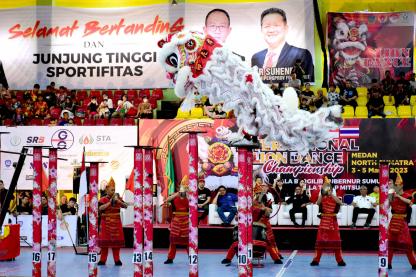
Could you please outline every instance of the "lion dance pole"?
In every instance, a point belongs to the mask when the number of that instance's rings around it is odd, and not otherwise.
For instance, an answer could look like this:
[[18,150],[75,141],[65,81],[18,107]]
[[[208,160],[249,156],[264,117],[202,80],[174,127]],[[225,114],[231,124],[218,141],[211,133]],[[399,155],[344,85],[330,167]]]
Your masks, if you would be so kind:
[[247,254],[248,269],[250,273],[250,276],[252,276],[253,272],[252,257],[253,259],[253,250],[252,227],[253,221],[252,217],[253,207],[252,208],[253,198],[253,153],[250,147],[247,151],[247,162],[246,166],[247,178],[246,188],[247,202]]
[[89,276],[93,277],[97,276],[97,269],[98,255],[99,249],[97,244],[98,236],[98,200],[97,196],[98,190],[98,180],[99,182],[98,173],[98,168],[99,162],[90,162],[90,172],[89,177],[90,181],[89,188],[89,199],[88,212],[89,220],[88,225],[89,229],[88,248],[88,268]]
[[56,208],[57,186],[57,148],[49,148],[49,185],[48,190],[49,194],[48,201],[48,256],[47,271],[48,277],[56,277],[56,232],[57,228],[56,215]]
[[186,131],[180,133],[188,133],[189,159],[189,188],[188,192],[189,208],[189,263],[189,277],[197,277],[199,273],[198,266],[198,208],[197,210],[198,198],[197,184],[198,174],[198,133],[205,133],[205,131],[197,130],[192,130]]
[[134,271],[134,277],[139,277],[143,276],[143,150],[138,147],[134,147],[134,251],[133,255]]
[[143,197],[143,209],[144,237],[144,277],[153,276],[153,177],[153,151],[154,147],[148,146],[144,146],[144,174]]
[[388,237],[387,233],[388,227],[388,213],[389,203],[388,196],[389,184],[388,186],[389,178],[389,164],[385,162],[380,162],[379,171],[380,197],[380,206],[379,235],[379,272],[378,277],[388,277]]
[[42,146],[34,146],[33,149],[33,173],[34,177],[33,186],[33,236],[32,271],[32,277],[41,277],[41,255],[42,227],[41,220],[42,220],[41,213],[42,207],[41,203],[41,199],[42,169]]

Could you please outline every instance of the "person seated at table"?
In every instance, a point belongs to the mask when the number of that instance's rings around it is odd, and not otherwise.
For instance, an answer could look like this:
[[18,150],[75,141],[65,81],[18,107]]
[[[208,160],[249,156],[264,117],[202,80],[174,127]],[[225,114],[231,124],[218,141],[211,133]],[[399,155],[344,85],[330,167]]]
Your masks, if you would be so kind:
[[367,195],[367,187],[363,185],[360,188],[360,194],[362,195],[356,196],[355,196],[353,200],[352,205],[354,208],[351,228],[355,228],[356,227],[356,223],[358,216],[358,214],[363,213],[368,214],[366,221],[364,225],[364,228],[369,228],[372,220],[375,213],[375,208],[377,205],[376,201],[374,198]]
[[[223,222],[224,227],[225,226],[229,226],[234,218],[237,212],[236,203],[238,199],[237,196],[233,193],[227,193],[225,186],[220,185],[218,189],[218,192],[214,199],[212,203],[217,205],[217,211],[219,216]],[[224,212],[229,212],[229,216],[225,216]]]
[[32,213],[32,206],[30,203],[30,201],[29,196],[25,195],[24,194],[21,200],[21,202],[17,207],[17,213],[20,215],[31,215]]
[[302,226],[305,226],[305,222],[307,218],[307,210],[306,206],[309,202],[309,198],[306,194],[302,194],[302,190],[300,186],[296,186],[295,191],[295,195],[290,197],[287,201],[286,199],[286,204],[293,204],[293,208],[289,211],[291,221],[293,222],[295,226],[301,226],[296,222],[295,218],[295,214],[298,213],[302,213]]

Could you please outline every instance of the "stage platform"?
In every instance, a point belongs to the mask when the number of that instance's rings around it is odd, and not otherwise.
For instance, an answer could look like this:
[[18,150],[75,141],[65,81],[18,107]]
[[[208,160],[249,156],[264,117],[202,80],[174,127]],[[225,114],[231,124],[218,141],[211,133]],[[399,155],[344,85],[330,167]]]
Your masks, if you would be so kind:
[[[332,255],[324,255],[318,268],[309,265],[313,255],[313,251],[290,251],[283,251],[284,259],[284,265],[275,265],[267,255],[264,268],[254,268],[254,276],[259,277],[287,276],[292,277],[339,277],[362,277],[377,276],[378,257],[376,252],[370,252],[344,251],[344,257],[347,267],[338,267]],[[237,276],[237,266],[235,257],[230,266],[225,266],[220,263],[224,257],[227,250],[200,250],[200,277]],[[167,265],[163,264],[167,254],[167,249],[155,249],[154,260],[154,276],[161,277],[188,277],[188,267],[187,256],[185,250],[179,250],[173,264]],[[59,248],[57,255],[57,276],[88,276],[87,269],[87,255],[75,255],[73,249],[69,247]],[[31,276],[32,264],[32,252],[30,248],[23,246],[21,255],[13,262],[0,262],[0,276]],[[98,276],[133,276],[132,253],[132,249],[122,249],[121,256],[123,267],[115,267],[110,253],[106,266],[100,266]],[[416,271],[413,272],[404,255],[396,255],[393,261],[393,269],[388,271],[390,276],[416,276]],[[47,249],[43,248],[43,255],[42,276],[46,276]]]
[[[294,249],[305,250],[313,250],[315,245],[316,238],[318,227],[314,226],[297,227],[291,226],[274,226],[273,229],[279,249],[288,250]],[[378,246],[379,232],[378,227],[374,227],[367,229],[358,227],[354,229],[347,227],[340,227],[343,249],[353,251],[378,251]],[[233,241],[232,234],[233,227],[226,227],[215,225],[199,225],[199,249],[225,249],[229,247]],[[168,248],[169,244],[169,235],[168,224],[154,224],[154,246],[158,248]],[[133,226],[126,226],[124,230],[127,247],[133,247]],[[416,228],[411,228],[411,235],[416,246]]]

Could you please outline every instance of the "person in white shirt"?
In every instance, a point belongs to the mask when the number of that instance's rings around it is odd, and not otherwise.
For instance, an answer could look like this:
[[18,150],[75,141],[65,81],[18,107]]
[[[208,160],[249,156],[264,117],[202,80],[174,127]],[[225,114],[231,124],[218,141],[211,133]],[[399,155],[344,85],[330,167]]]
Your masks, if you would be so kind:
[[356,227],[356,223],[358,215],[358,214],[363,213],[368,214],[366,222],[364,225],[364,228],[369,228],[370,226],[371,220],[372,220],[375,213],[375,208],[377,205],[375,198],[367,195],[367,187],[363,185],[360,187],[360,191],[361,195],[359,196],[354,197],[352,204],[354,206],[352,223],[351,227],[354,228]]

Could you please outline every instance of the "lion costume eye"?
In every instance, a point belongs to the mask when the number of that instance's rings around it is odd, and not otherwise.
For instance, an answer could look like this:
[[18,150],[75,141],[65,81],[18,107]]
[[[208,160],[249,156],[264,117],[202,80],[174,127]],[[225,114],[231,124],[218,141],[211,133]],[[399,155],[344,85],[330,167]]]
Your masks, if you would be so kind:
[[173,53],[169,55],[166,59],[166,63],[171,66],[176,68],[178,64],[178,58],[176,54],[177,53]]

